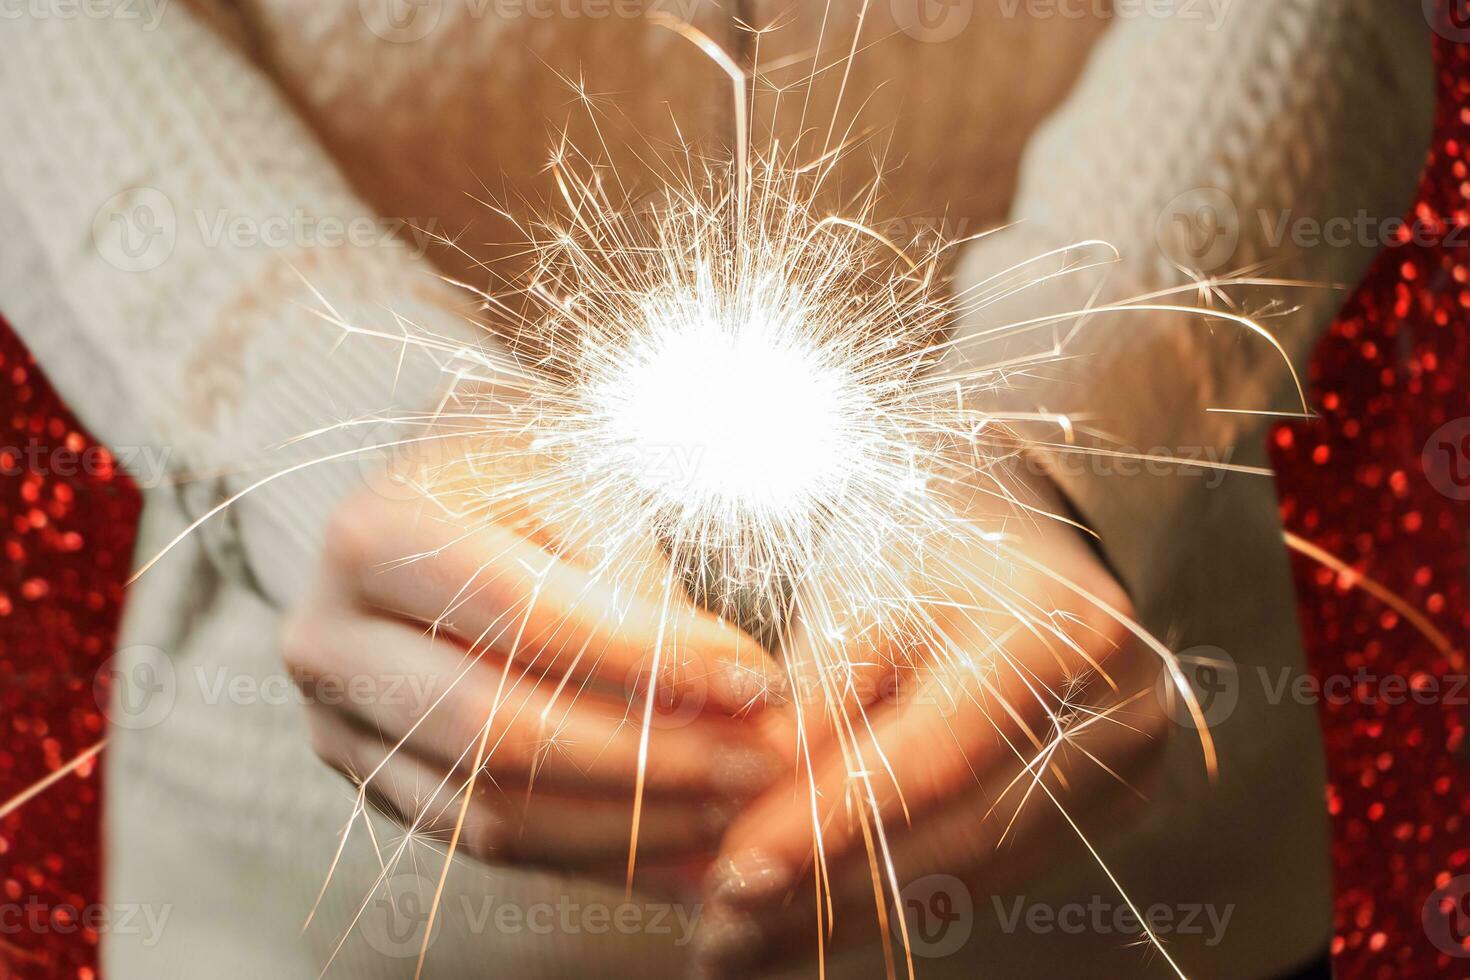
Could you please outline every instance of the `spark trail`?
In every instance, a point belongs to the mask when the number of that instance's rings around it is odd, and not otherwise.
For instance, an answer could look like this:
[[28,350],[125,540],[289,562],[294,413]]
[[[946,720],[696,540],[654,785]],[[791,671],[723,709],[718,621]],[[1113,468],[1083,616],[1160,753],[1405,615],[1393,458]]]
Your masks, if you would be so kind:
[[[908,947],[903,919],[885,915],[902,890],[879,797],[905,762],[875,754],[860,688],[875,669],[939,686],[1002,717],[1035,719],[1011,745],[1022,773],[1006,791],[1056,808],[1131,907],[1133,902],[1045,776],[1084,730],[1107,724],[1135,692],[1120,692],[1079,637],[1078,615],[1023,586],[1040,578],[1109,621],[1157,660],[1197,724],[1203,763],[1213,771],[1216,755],[1203,715],[1173,653],[1114,605],[1026,553],[1020,532],[1038,526],[1077,527],[1018,473],[1031,453],[1069,451],[1079,420],[994,410],[995,396],[1019,376],[1067,356],[1066,338],[1094,313],[1193,313],[1232,325],[1281,352],[1272,335],[1248,316],[1169,300],[1267,279],[1214,279],[1121,302],[959,334],[956,325],[998,301],[1117,261],[1107,242],[1081,241],[957,290],[944,271],[964,240],[919,244],[891,240],[874,227],[881,188],[877,178],[840,214],[825,207],[838,165],[858,142],[841,116],[868,6],[864,4],[845,55],[824,67],[819,46],[800,109],[807,146],[754,145],[751,116],[761,32],[745,23],[740,58],[689,25],[656,14],[652,21],[700,48],[730,80],[733,129],[728,152],[709,152],[677,138],[670,153],[647,146],[624,150],[658,178],[657,194],[643,197],[627,184],[602,133],[600,109],[579,82],[575,87],[598,141],[595,152],[558,139],[548,167],[559,198],[533,215],[500,210],[522,232],[530,267],[490,289],[456,282],[483,301],[484,340],[472,344],[407,326],[397,335],[349,323],[321,296],[321,318],[360,342],[387,341],[435,358],[451,385],[433,411],[399,417],[403,439],[321,457],[265,477],[206,514],[136,573],[141,575],[189,533],[253,489],[305,467],[394,448],[447,447],[412,475],[425,500],[464,525],[506,525],[625,596],[654,596],[666,610],[685,595],[754,636],[750,657],[779,657],[798,696],[791,699],[813,819],[815,889],[829,889],[813,759],[820,745],[835,742],[849,766],[845,810],[857,825],[873,871],[876,915]],[[529,607],[477,639],[467,654],[466,673],[492,648],[509,652],[483,727],[433,793],[459,800],[431,912],[437,916],[471,797],[497,747],[491,735],[512,690],[537,682],[521,652]],[[681,632],[670,620],[649,657],[650,684],[629,712],[642,737],[626,877],[632,888],[650,732],[658,694],[684,667]],[[963,346],[1032,333],[1049,336],[1062,338],[1037,355],[986,366],[951,356]],[[414,816],[400,845],[381,848],[379,884],[445,814],[443,804]],[[387,762],[358,776],[359,794],[332,865],[335,872],[352,833],[367,826],[369,790]],[[831,119],[809,130],[810,87],[829,70],[840,87]],[[1038,637],[1061,667],[1045,672],[1008,654],[1016,636]],[[1077,701],[1090,679],[1116,697],[1095,709]],[[819,899],[814,942],[821,957],[832,914]],[[349,425],[379,425],[379,417],[317,429],[303,440]],[[1148,941],[1181,974],[1158,936]],[[820,37],[838,33],[826,12]],[[432,918],[417,963],[424,970]]]

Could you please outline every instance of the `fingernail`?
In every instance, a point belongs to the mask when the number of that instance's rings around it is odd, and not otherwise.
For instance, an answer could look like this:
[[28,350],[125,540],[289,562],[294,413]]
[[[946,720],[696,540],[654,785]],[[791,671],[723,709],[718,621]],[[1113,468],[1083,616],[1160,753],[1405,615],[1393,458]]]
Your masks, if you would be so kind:
[[736,663],[724,665],[715,672],[710,684],[712,694],[728,709],[734,711],[746,711],[758,709],[773,701],[780,699],[779,676],[768,676],[756,667]]
[[714,899],[740,906],[758,905],[769,901],[784,893],[793,884],[793,873],[789,865],[760,849],[750,849],[719,860],[710,872],[709,891]]
[[752,962],[758,959],[766,943],[764,932],[751,915],[731,909],[716,907],[706,913],[699,924],[694,955],[695,975],[702,978],[717,978],[733,976],[739,965]]
[[737,798],[743,798],[755,795],[769,787],[780,774],[782,767],[780,762],[770,753],[754,748],[728,748],[718,750],[710,768],[710,775],[714,790],[722,795]]
[[731,825],[741,809],[738,803],[731,801],[716,801],[705,804],[703,811],[703,818],[706,837],[716,841]]

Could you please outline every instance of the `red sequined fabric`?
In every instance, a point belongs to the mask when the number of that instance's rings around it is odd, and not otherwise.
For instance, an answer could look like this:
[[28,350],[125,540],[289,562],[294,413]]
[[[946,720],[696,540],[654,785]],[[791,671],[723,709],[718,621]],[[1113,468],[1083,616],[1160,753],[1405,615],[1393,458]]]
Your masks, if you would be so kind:
[[1324,692],[1350,685],[1351,697],[1323,697],[1320,712],[1327,748],[1336,891],[1334,962],[1340,978],[1470,977],[1470,696],[1465,655],[1470,626],[1470,193],[1470,2],[1451,0],[1438,11],[1436,54],[1439,95],[1436,134],[1406,243],[1387,249],[1315,353],[1309,378],[1321,420],[1277,428],[1273,449],[1285,526],[1403,598],[1445,636],[1448,651],[1345,576],[1302,557],[1294,561],[1308,660]]
[[[0,806],[81,755],[106,735],[102,711],[109,677],[101,669],[113,652],[141,503],[139,493],[108,452],[82,431],[5,321],[0,318],[0,537],[5,555],[0,567]],[[89,761],[0,820],[0,978],[73,978],[91,980],[97,976],[99,934],[113,918],[101,901],[100,817],[102,784],[98,763],[105,755]]]
[[[1470,0],[1447,0],[1437,15],[1438,117],[1431,157],[1405,243],[1387,249],[1316,353],[1309,377],[1321,419],[1277,428],[1272,441],[1286,526],[1420,609],[1449,642],[1448,651],[1345,575],[1299,556],[1295,568],[1307,649],[1318,681],[1349,677],[1354,697],[1322,699],[1337,892],[1333,963],[1342,978],[1470,977],[1470,696],[1464,650],[1470,631],[1470,129]],[[0,569],[0,802],[58,770],[104,735],[94,681],[112,650],[140,504],[135,488],[79,427],[0,319],[0,526],[6,558]],[[88,763],[0,822],[0,978],[96,978],[100,890],[100,771]]]

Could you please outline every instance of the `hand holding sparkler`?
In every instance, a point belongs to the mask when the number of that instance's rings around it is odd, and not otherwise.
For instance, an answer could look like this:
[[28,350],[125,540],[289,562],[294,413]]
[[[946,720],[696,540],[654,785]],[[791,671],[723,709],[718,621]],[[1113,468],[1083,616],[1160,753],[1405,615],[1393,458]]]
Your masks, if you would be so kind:
[[[312,702],[311,725],[317,754],[361,785],[363,798],[400,819],[412,834],[445,837],[466,798],[461,844],[481,859],[623,878],[638,787],[643,794],[638,836],[651,870],[662,860],[713,849],[737,802],[763,790],[788,764],[780,755],[759,714],[767,658],[752,639],[686,602],[623,594],[504,523],[465,525],[418,505],[365,495],[343,506],[331,531],[318,589],[287,630],[285,658],[308,688],[319,678],[367,679],[377,686],[377,696],[339,707]],[[693,695],[706,710],[679,727],[655,725],[643,750],[639,731],[650,656],[661,628],[680,637],[680,661],[660,674],[660,690]],[[430,703],[409,705],[391,695],[407,673],[419,681],[402,687],[433,693]]]
[[[926,554],[923,580],[912,586],[931,626],[897,633],[843,624],[845,651],[838,663],[824,659],[832,641],[812,642],[816,631],[833,632],[832,624],[800,623],[784,652],[798,689],[821,688],[820,709],[802,717],[803,770],[798,780],[777,784],[740,816],[725,839],[711,887],[699,957],[707,973],[742,975],[810,960],[814,933],[830,935],[832,949],[891,938],[909,945],[891,910],[894,893],[924,874],[953,874],[989,893],[1055,859],[1057,839],[1075,838],[1081,827],[1127,827],[1125,803],[1138,804],[1160,741],[1154,737],[1168,721],[1152,691],[1162,664],[1153,653],[1128,642],[1126,597],[1079,532],[1055,519],[1005,519],[1013,506],[979,492],[956,509],[982,527],[1004,520],[1004,557],[980,539],[955,538],[944,553]],[[819,598],[807,610],[831,609]]]
[[[906,928],[886,911],[916,871],[998,875],[997,843],[1046,840],[1046,824],[1067,829],[1123,893],[1075,813],[1097,819],[1139,764],[1159,718],[1146,693],[1164,668],[1197,723],[1207,771],[1215,767],[1214,746],[1173,654],[1132,618],[1122,591],[1048,495],[1013,472],[1037,412],[1007,412],[996,396],[1010,378],[1063,357],[1060,339],[1032,356],[950,365],[958,321],[1011,295],[1117,259],[1106,243],[1089,239],[1020,261],[958,291],[941,270],[954,241],[915,256],[870,226],[872,195],[852,215],[827,213],[820,191],[842,149],[829,139],[812,161],[789,149],[751,156],[746,139],[746,76],[692,26],[671,24],[727,69],[737,99],[735,160],[670,168],[668,193],[640,207],[621,177],[561,140],[549,165],[564,207],[524,226],[533,268],[517,283],[476,290],[498,343],[482,345],[408,333],[403,341],[441,358],[454,386],[435,413],[406,421],[463,443],[458,462],[424,479],[424,517],[371,502],[341,519],[323,590],[293,639],[293,659],[309,672],[368,661],[360,644],[393,645],[376,665],[428,664],[453,678],[448,692],[422,712],[385,712],[385,741],[360,734],[362,720],[317,712],[318,748],[362,785],[355,821],[370,797],[399,813],[416,833],[450,831],[440,891],[461,842],[471,855],[608,875],[625,853],[625,877],[709,846],[718,832],[703,803],[762,793],[725,837],[713,903],[702,962],[714,970],[776,963],[819,933],[819,951],[875,933],[911,949]],[[657,724],[662,697],[706,686],[717,711],[737,715],[771,683],[774,661],[743,626],[771,644],[796,695],[791,711],[762,711],[753,723],[703,714],[677,734]],[[797,777],[786,783],[709,768],[728,749],[747,761],[770,745]],[[1051,317],[996,322],[981,337],[1047,333],[1098,310],[1090,306]],[[810,917],[780,908],[811,869]],[[895,677],[899,703],[874,701],[869,679]],[[1119,654],[1130,635],[1148,655]],[[1173,308],[1124,303],[1109,312]],[[1218,315],[1264,335],[1247,317]]]

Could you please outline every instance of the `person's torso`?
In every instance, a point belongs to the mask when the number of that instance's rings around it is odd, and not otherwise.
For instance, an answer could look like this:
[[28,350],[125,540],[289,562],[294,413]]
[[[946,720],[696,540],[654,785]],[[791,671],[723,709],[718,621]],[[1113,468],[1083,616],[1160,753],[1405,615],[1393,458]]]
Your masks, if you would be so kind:
[[[886,174],[876,217],[899,238],[972,235],[1005,218],[1023,148],[1032,131],[1069,90],[1107,20],[1097,16],[1019,17],[999,3],[942,3],[935,0],[869,0],[850,75],[845,67],[864,2],[801,3],[746,0],[758,39],[736,27],[731,4],[702,0],[374,0],[326,4],[310,0],[233,0],[236,29],[259,62],[280,82],[362,194],[385,216],[455,238],[467,255],[436,248],[429,253],[447,272],[483,279],[472,263],[513,256],[522,236],[486,203],[509,207],[545,201],[555,192],[546,168],[558,133],[569,124],[576,143],[594,159],[609,151],[640,194],[655,180],[632,157],[665,154],[680,139],[704,152],[721,153],[732,141],[731,83],[708,56],[642,14],[655,7],[686,19],[729,51],[744,45],[761,70],[753,116],[756,146],[799,145],[812,157],[828,142],[853,144],[836,175],[834,201],[871,181],[879,166]],[[599,123],[595,131],[575,87],[591,95]]]

